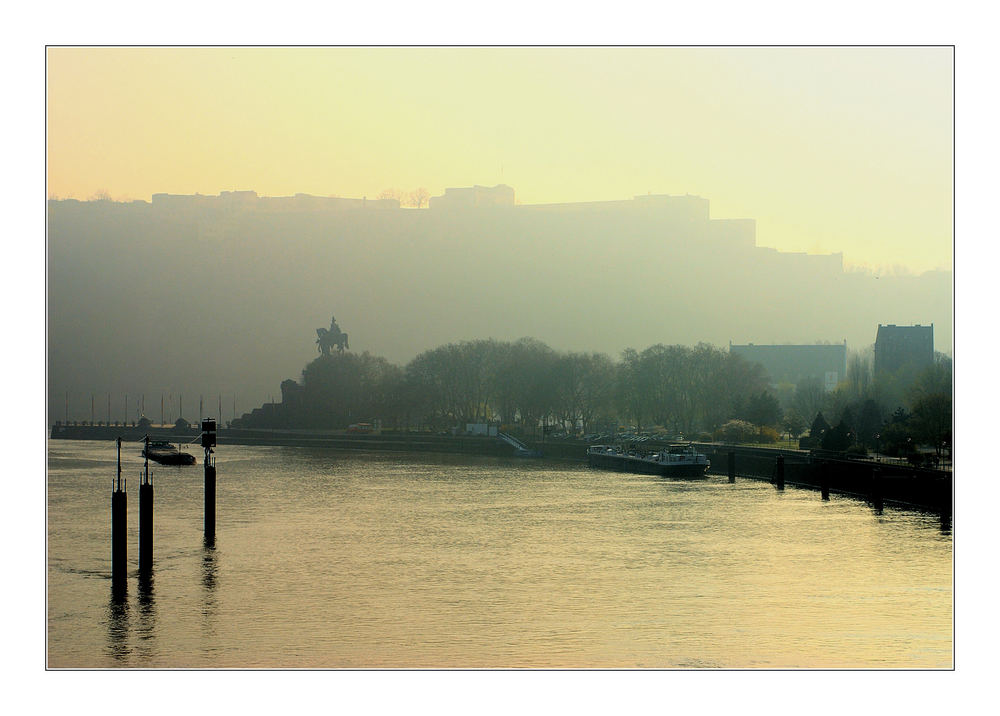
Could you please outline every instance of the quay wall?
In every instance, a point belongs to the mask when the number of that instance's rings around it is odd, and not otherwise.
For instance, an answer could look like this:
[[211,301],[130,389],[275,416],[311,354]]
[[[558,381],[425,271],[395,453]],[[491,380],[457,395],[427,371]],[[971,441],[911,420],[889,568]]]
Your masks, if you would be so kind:
[[832,492],[870,500],[877,494],[886,502],[919,507],[950,515],[952,510],[953,474],[948,471],[912,467],[908,465],[882,462],[869,459],[846,459],[830,456],[815,455],[806,451],[771,448],[759,448],[695,443],[698,450],[706,454],[711,463],[709,474],[726,475],[728,470],[728,454],[735,453],[736,477],[773,481],[776,476],[776,459],[779,454],[784,457],[784,481],[786,485],[821,490],[825,486]]
[[[468,436],[437,435],[414,432],[387,432],[380,434],[350,434],[341,432],[296,430],[263,430],[219,428],[217,432],[217,444],[330,448],[337,449],[367,451],[433,452],[504,456],[513,456],[514,450],[510,445],[495,438]],[[94,440],[114,440],[120,436],[127,442],[140,442],[147,433],[151,440],[165,440],[181,445],[197,441],[200,434],[198,430],[178,431],[171,427],[152,426],[145,430],[131,427],[99,426],[53,426],[49,436],[53,439]],[[200,442],[196,447],[200,450]]]
[[[695,442],[696,449],[706,454],[711,463],[709,474],[727,475],[729,452],[735,453],[736,477],[774,481],[777,455],[784,456],[784,481],[786,485],[819,490],[825,486],[829,491],[869,500],[877,492],[885,502],[928,509],[950,515],[952,510],[953,476],[951,472],[866,460],[852,460],[814,455],[801,450],[736,446]],[[380,434],[348,434],[340,432],[231,429],[219,428],[218,445],[232,444],[324,448],[365,451],[429,452],[510,457],[515,453],[510,445],[495,438],[458,435],[441,435],[413,432],[384,432]],[[198,430],[178,431],[171,427],[150,427],[146,432],[129,426],[52,426],[50,437],[54,439],[113,440],[120,436],[126,441],[140,441],[147,432],[151,439],[166,440],[180,444],[197,442]],[[586,461],[586,443],[574,440],[524,441],[529,449],[539,451],[544,459],[581,463]]]

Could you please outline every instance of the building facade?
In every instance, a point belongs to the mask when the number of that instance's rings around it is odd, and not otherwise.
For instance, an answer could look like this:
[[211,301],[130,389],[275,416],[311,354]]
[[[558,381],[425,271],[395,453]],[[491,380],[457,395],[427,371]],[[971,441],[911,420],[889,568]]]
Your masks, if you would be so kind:
[[934,358],[933,324],[926,326],[918,325],[908,326],[886,325],[878,324],[875,344],[874,371],[876,375],[896,372],[906,364],[919,369],[932,365]]
[[736,345],[730,344],[730,352],[742,356],[747,360],[761,364],[767,373],[773,386],[785,383],[794,385],[804,378],[820,378],[827,393],[834,390],[839,382],[846,377],[846,340],[843,344],[822,345]]
[[444,195],[431,197],[429,201],[429,208],[434,209],[488,207],[512,207],[515,203],[515,197],[513,188],[503,184],[492,187],[488,187],[476,185],[472,187],[446,188]]

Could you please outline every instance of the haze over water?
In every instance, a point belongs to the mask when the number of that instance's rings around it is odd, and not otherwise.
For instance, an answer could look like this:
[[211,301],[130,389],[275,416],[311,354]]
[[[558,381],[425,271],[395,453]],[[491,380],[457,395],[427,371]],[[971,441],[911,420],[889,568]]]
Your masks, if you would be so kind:
[[948,668],[952,666],[952,537],[934,515],[889,508],[879,516],[861,501],[790,488],[779,494],[770,484],[746,480],[673,481],[542,462],[422,455],[357,454],[284,448],[219,447],[217,548],[208,550],[202,543],[202,469],[155,466],[155,557],[152,589],[140,591],[135,575],[139,456],[124,450],[129,483],[130,575],[125,603],[112,602],[110,583],[110,495],[115,453],[111,442],[50,441],[48,507],[48,666],[55,667],[623,667],[704,668],[869,667]]

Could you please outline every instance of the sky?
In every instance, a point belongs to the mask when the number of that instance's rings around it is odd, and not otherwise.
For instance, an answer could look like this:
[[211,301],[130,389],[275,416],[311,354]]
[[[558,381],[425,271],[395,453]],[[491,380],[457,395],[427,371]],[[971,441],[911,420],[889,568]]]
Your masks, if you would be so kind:
[[951,269],[953,253],[953,49],[949,47],[107,47],[48,47],[46,51],[46,188],[48,197],[87,199],[105,191],[116,200],[148,199],[156,192],[187,194],[251,189],[261,195],[376,196],[385,189],[426,187],[433,196],[452,186],[509,184],[522,204],[623,199],[645,193],[694,194],[710,199],[713,218],[755,218],[758,244],[788,251],[844,254],[845,265],[882,271]]

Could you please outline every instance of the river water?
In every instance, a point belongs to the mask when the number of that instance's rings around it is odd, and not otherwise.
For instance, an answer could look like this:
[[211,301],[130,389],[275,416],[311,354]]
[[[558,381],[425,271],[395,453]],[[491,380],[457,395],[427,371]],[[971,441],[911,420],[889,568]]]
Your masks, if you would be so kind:
[[110,576],[110,496],[116,465],[115,443],[53,440],[48,443],[47,538],[47,662],[49,667],[485,668],[951,668],[953,664],[953,579],[951,531],[936,515],[888,507],[879,515],[862,501],[834,495],[825,503],[817,492],[746,480],[679,481],[528,460],[222,445],[217,450],[217,535],[214,549],[203,544],[203,466],[183,467],[151,466],[155,494],[154,573],[148,585],[136,579],[140,458],[135,443],[123,446],[124,474],[128,481],[129,575],[125,599],[113,599]]

